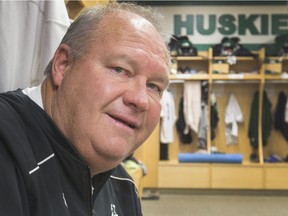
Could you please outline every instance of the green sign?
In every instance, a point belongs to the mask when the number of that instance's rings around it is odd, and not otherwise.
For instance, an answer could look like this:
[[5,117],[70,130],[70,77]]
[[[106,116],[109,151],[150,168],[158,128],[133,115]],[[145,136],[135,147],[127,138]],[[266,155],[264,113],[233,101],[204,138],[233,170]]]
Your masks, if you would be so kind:
[[277,35],[284,34],[288,33],[288,14],[274,14],[270,15],[264,14],[240,14],[236,15],[230,14],[214,15],[216,14],[204,15],[191,15],[189,14],[184,17],[176,14],[174,17],[174,34],[180,35],[183,30],[186,30],[186,35],[194,35],[196,30],[199,34],[208,36],[217,32],[221,34],[226,36],[235,34],[240,35],[245,35],[249,34],[254,35]]

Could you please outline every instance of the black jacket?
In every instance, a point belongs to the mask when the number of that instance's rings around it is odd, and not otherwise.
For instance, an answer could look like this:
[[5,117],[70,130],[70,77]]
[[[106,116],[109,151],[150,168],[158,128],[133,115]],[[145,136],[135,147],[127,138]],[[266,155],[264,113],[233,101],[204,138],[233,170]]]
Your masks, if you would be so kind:
[[274,125],[275,129],[280,131],[284,137],[287,142],[288,140],[288,123],[285,122],[285,110],[286,106],[287,98],[284,92],[282,91],[281,91],[278,96],[277,107],[276,105],[275,116],[275,121]]
[[[254,94],[251,106],[250,118],[249,121],[248,136],[250,140],[250,144],[253,148],[254,149],[258,149],[259,145],[258,134],[258,130],[259,100],[259,91],[256,91]],[[262,143],[259,143],[263,146],[265,146],[268,144],[268,140],[271,132],[272,124],[272,115],[271,111],[272,105],[270,101],[266,92],[266,91],[263,92],[262,111]]]
[[184,133],[184,131],[186,126],[186,122],[185,120],[183,108],[184,104],[184,100],[182,96],[180,100],[179,107],[178,118],[176,122],[176,127],[179,138],[182,144],[191,144],[193,140],[192,139],[192,133],[190,128],[187,134]]
[[99,216],[124,215],[142,215],[140,204],[134,185],[130,177],[121,166],[107,172],[99,174],[91,178],[89,167],[70,143],[65,137],[46,113],[37,105],[19,90],[18,91],[0,94],[0,168],[1,172],[0,185],[0,211],[2,216],[74,216],[95,215]]

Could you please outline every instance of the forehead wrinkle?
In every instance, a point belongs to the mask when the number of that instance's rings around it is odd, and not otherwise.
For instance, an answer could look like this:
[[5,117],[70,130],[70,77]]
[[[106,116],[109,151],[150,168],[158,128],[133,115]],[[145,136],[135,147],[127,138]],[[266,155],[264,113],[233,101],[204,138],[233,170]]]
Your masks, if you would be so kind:
[[[169,52],[165,44],[165,43],[160,35],[157,31],[152,24],[149,27],[147,24],[147,27],[153,28],[147,31],[144,30],[144,27],[139,29],[139,33],[141,33],[141,37],[142,37],[145,39],[146,43],[144,44],[138,42],[137,32],[134,33],[136,33],[135,35],[131,34],[131,38],[135,37],[134,43],[135,42],[137,47],[143,45],[143,47],[147,46],[148,48],[149,49],[143,49],[154,54],[159,57],[163,58],[163,59],[166,63],[167,66],[169,66],[170,57]],[[130,40],[130,42],[133,42],[133,40]],[[149,48],[151,47],[153,47],[153,49]],[[129,35],[126,36],[129,37]],[[150,45],[153,44],[153,46]]]
[[[131,12],[123,11],[117,11],[117,12],[110,14],[109,18],[102,21],[100,25],[101,27],[100,32],[102,32],[102,37],[104,40],[108,37],[111,37],[117,41],[127,40],[129,42],[135,43],[136,48],[142,45],[143,49],[150,52],[155,54],[157,56],[161,56],[168,67],[170,67],[170,57],[169,52],[165,43],[160,34],[156,29],[149,21],[142,17],[138,15]],[[139,36],[144,38],[147,44],[139,43]],[[145,49],[144,46],[151,47],[150,43],[154,44],[152,52],[151,48]],[[112,27],[115,31],[110,31]]]
[[[169,57],[167,57],[168,51],[167,51],[165,46],[163,46],[159,43],[154,42],[156,41],[151,41],[151,37],[148,33],[144,32],[145,34],[140,36],[143,38],[144,36],[144,39],[145,43],[141,42],[140,44],[138,40],[140,38],[135,34],[129,34],[123,35],[122,42],[123,44],[127,43],[128,46],[134,48],[136,53],[147,55],[146,53],[148,53],[149,59],[157,59],[161,62],[162,62],[167,66],[169,67]],[[153,44],[153,46],[150,45]],[[153,47],[152,49],[150,48]]]

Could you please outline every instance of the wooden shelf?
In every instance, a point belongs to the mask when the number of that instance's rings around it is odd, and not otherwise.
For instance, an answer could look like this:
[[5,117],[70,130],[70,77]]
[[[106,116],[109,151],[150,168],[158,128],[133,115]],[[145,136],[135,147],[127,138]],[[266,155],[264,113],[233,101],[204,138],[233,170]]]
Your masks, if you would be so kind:
[[161,163],[159,166],[159,187],[162,188],[209,188],[210,186],[210,167],[204,164],[170,164],[166,163],[168,164]]
[[288,162],[280,162],[278,163],[264,163],[264,166],[267,168],[286,168],[288,171]]
[[281,74],[272,74],[274,75],[270,74],[266,74],[264,77],[265,80],[286,80],[287,82],[288,78],[288,73],[283,73]]
[[159,161],[159,166],[179,166],[177,167],[182,166],[186,167],[201,166],[208,166],[212,164],[210,163],[201,163],[187,162],[183,163],[185,162],[181,162],[181,163],[176,160],[170,160],[166,161]]
[[170,80],[207,80],[209,79],[209,75],[208,74],[204,74],[203,72],[203,74],[199,73],[200,74],[171,74],[170,76]]
[[261,165],[251,164],[247,165],[239,164],[223,164],[196,163],[179,163],[175,161],[174,162],[168,161],[170,162],[159,162],[159,187],[162,188],[215,188],[252,189],[263,189],[263,169]]
[[208,59],[207,57],[203,56],[177,56],[176,59],[178,61],[207,61]]
[[[255,58],[251,56],[252,57],[248,56],[236,56],[236,60],[239,61],[256,61],[260,59],[256,58]],[[218,61],[216,60],[223,61],[227,60],[227,58],[229,57],[225,56],[215,56],[211,59]]]
[[211,188],[220,189],[263,189],[264,185],[263,178],[264,173],[263,172],[263,168],[259,166],[213,166],[211,170]]
[[[263,164],[258,163],[244,160],[243,161],[242,163],[205,163],[187,162],[180,162],[176,160],[168,160],[166,161],[159,161],[159,166],[184,166],[188,167],[199,166],[208,166],[215,167],[219,166],[224,167],[245,167],[263,167]],[[286,165],[288,168],[288,163]],[[283,164],[282,166],[284,166]]]
[[261,75],[259,74],[212,74],[211,77],[212,80],[256,80],[260,81],[261,79]]
[[264,167],[265,167],[264,171],[265,175],[264,183],[265,182],[264,188],[267,189],[273,189],[278,190],[288,189],[288,183],[287,185],[288,179],[288,164],[286,163],[268,164],[266,163]]
[[265,57],[265,59],[276,60],[284,61],[288,60],[288,56],[267,56],[269,57]]

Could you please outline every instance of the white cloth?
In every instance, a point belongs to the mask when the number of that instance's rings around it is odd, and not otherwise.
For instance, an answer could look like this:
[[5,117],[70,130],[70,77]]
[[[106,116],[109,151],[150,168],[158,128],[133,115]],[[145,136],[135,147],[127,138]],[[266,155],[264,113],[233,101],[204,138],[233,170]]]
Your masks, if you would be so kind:
[[36,87],[26,88],[21,91],[25,94],[39,106],[43,109],[44,109],[43,102],[42,102],[41,85],[40,85]]
[[173,130],[176,120],[175,104],[173,94],[166,90],[163,93],[162,99],[161,102],[162,107],[161,114],[161,123],[160,138],[160,142],[163,143],[171,143],[174,141],[174,137]]
[[228,104],[226,108],[225,114],[226,134],[226,143],[229,144],[235,144],[237,143],[238,131],[238,123],[243,122],[244,120],[242,112],[238,103],[235,96],[232,94],[231,93]]
[[284,113],[285,117],[285,122],[288,123],[288,100],[286,101],[285,110],[285,115]]
[[65,4],[63,0],[51,1],[29,0],[23,1],[0,1],[0,73],[0,92],[39,85],[44,77],[43,73],[48,63],[53,56],[56,49],[70,24],[69,18]]
[[200,121],[201,113],[201,81],[185,81],[184,84],[184,93],[183,97],[184,103],[183,101],[184,116],[186,124],[186,128],[185,129],[184,134],[187,134],[189,132],[189,128],[198,133],[199,121]]

